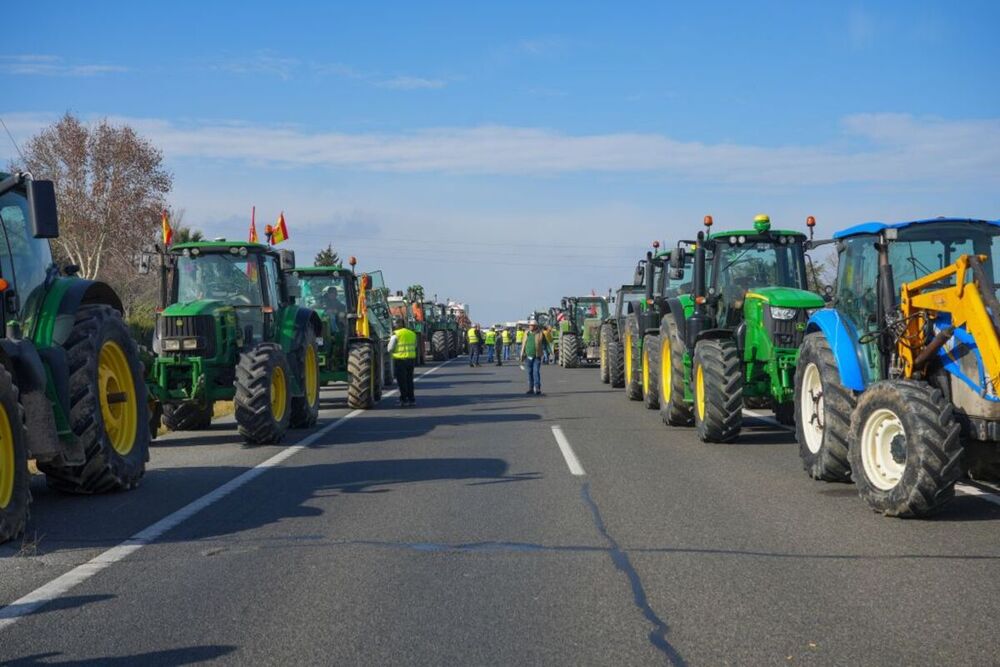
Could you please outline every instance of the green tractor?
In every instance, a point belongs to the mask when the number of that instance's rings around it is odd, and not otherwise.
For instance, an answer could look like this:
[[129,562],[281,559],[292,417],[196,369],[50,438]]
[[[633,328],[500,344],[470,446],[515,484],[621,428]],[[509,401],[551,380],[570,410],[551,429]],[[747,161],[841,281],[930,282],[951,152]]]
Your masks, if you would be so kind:
[[[624,362],[624,386],[627,398],[641,402],[649,409],[657,409],[660,405],[660,377],[661,321],[672,306],[688,313],[692,311],[690,262],[681,257],[677,251],[661,251],[659,242],[654,242],[652,251],[647,252],[646,258],[637,265],[634,284],[643,288],[642,296],[632,304],[632,312],[626,315],[621,337]],[[679,261],[678,268],[671,268],[673,257]]]
[[371,409],[381,397],[383,389],[394,381],[386,345],[390,336],[389,305],[383,294],[381,272],[358,276],[353,269],[353,263],[351,270],[340,266],[297,267],[293,273],[300,287],[300,304],[316,312],[322,322],[319,355],[319,385],[324,386],[332,382],[347,382],[348,406],[354,409]]
[[122,303],[107,284],[75,277],[76,267],[68,267],[62,276],[53,263],[48,239],[59,237],[54,184],[21,173],[0,177],[0,232],[5,236],[0,246],[0,310],[7,325],[0,341],[0,543],[24,532],[30,500],[28,459],[34,459],[52,488],[66,492],[88,494],[133,489],[144,474],[150,439],[147,395],[137,346],[122,318]]
[[574,368],[584,365],[592,365],[600,362],[600,329],[608,314],[607,299],[599,296],[582,296],[580,297],[563,297],[561,308],[564,316],[558,323],[559,350],[556,356],[559,364],[565,368]]
[[400,318],[405,322],[407,327],[417,335],[417,354],[416,365],[420,366],[426,364],[425,324],[423,306],[423,288],[418,285],[409,287],[405,294],[401,291],[389,297],[388,301],[391,317]]
[[149,392],[160,404],[164,426],[175,431],[208,428],[216,401],[234,400],[238,431],[248,445],[280,443],[288,428],[303,428],[316,424],[319,408],[319,351],[323,323],[314,311],[294,304],[299,289],[288,274],[294,267],[294,254],[258,243],[220,240],[177,244],[161,253],[161,308],[154,333],[153,350],[156,355],[148,380]]
[[614,313],[605,318],[600,329],[599,339],[600,357],[600,375],[602,383],[609,384],[614,388],[623,388],[625,384],[625,375],[624,352],[620,336],[625,327],[625,318],[637,308],[640,301],[644,299],[645,291],[641,283],[637,285],[622,285],[611,300],[615,307]]
[[[805,255],[809,242],[802,232],[771,229],[769,217],[758,215],[752,229],[712,233],[700,232],[694,247],[693,294],[695,303],[689,312],[677,299],[666,299],[671,314],[661,326],[661,394],[665,397],[664,420],[672,425],[694,422],[700,439],[706,442],[729,442],[737,439],[741,431],[743,407],[769,407],[782,424],[794,423],[794,380],[799,351],[810,315],[824,306],[824,298],[808,290]],[[688,246],[681,244],[670,265],[675,269],[689,256]],[[713,219],[706,215],[705,226],[709,230]],[[810,217],[807,222],[811,230],[815,220]]]
[[429,348],[424,351],[435,361],[445,361],[457,356],[460,342],[457,321],[448,315],[445,304],[432,301],[424,301],[423,308],[425,320],[425,330],[430,336],[424,341]]

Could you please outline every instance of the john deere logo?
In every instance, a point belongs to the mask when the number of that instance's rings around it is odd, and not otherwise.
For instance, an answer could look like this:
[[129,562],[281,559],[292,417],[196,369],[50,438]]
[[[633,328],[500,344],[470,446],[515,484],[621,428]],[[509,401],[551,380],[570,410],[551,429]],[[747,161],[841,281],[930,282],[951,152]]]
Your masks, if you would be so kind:
[[796,323],[795,327],[797,331],[805,331],[807,324],[808,323],[802,322],[798,322],[800,323]]

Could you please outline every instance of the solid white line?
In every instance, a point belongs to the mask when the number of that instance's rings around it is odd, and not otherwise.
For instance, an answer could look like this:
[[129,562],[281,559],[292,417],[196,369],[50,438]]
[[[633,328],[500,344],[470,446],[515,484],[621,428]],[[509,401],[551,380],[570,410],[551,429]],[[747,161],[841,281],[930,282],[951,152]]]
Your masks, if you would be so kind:
[[556,441],[570,471],[574,476],[584,476],[585,472],[574,452],[568,440],[559,425],[553,425],[551,428]]
[[[0,609],[0,632],[9,627],[23,617],[33,613],[111,565],[120,561],[156,540],[198,513],[305,449],[327,434],[352,419],[369,411],[357,409],[319,429],[295,444],[288,447],[224,484],[135,534],[121,543],[107,550]],[[434,372],[450,362],[446,361],[421,374],[418,380]],[[392,395],[396,389],[383,395]]]

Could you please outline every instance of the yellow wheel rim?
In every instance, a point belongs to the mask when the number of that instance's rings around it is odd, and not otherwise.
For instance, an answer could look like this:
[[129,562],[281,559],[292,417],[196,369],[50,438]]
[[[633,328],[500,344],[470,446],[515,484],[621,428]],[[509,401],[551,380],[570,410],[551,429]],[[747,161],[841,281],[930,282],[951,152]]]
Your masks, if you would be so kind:
[[280,421],[283,419],[286,407],[287,387],[284,369],[277,365],[273,370],[271,378],[270,397],[272,416],[275,421]]
[[600,346],[600,363],[602,368],[606,367],[607,347],[606,340],[602,339]]
[[5,509],[10,503],[12,499],[14,486],[16,460],[14,447],[13,432],[7,411],[4,406],[0,404],[0,509]]
[[104,429],[114,450],[124,457],[131,452],[135,444],[138,426],[138,403],[135,382],[125,352],[117,342],[109,340],[103,344],[99,353],[98,366],[98,389],[100,406],[104,424]]
[[319,389],[318,384],[318,371],[316,350],[314,344],[307,347],[305,355],[305,391],[307,403],[311,406],[316,403]]
[[661,385],[660,389],[661,401],[665,406],[670,401],[671,395],[671,370],[672,370],[670,357],[671,351],[669,339],[664,337],[661,344],[660,373],[660,381]]
[[630,333],[626,333],[624,340],[624,346],[625,374],[626,384],[631,384],[633,372],[632,367],[632,339]]
[[645,345],[642,352],[642,385],[644,394],[648,394],[649,390],[649,371],[648,350]]
[[705,397],[704,376],[702,367],[699,363],[696,368],[696,389],[695,394],[697,413],[700,420],[704,420],[705,412]]

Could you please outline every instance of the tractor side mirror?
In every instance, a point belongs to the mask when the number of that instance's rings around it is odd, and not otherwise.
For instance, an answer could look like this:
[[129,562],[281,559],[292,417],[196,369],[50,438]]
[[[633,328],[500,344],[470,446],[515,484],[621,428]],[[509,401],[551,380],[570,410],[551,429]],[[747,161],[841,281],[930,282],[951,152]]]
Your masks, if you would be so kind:
[[283,271],[290,271],[295,269],[295,256],[293,251],[287,250],[278,250],[280,269]]
[[[682,280],[684,277],[684,271],[683,267],[677,268],[671,266],[668,273],[668,278],[672,281]],[[671,264],[674,262],[671,260]]]
[[53,181],[43,180],[27,180],[27,195],[29,206],[29,213],[32,233],[35,238],[57,238],[59,234],[57,208]]
[[[681,246],[679,246],[671,252],[670,261],[670,266],[672,270],[680,270],[683,272],[686,256],[686,250]],[[670,277],[673,279],[673,272]]]
[[301,294],[301,288],[299,282],[296,280],[288,280],[286,284],[286,291],[288,296],[292,299],[296,299],[300,298]]
[[633,286],[640,286],[644,285],[645,275],[645,262],[641,261],[637,264],[635,271],[633,282]]
[[834,289],[832,285],[827,285],[823,287],[822,297],[827,304],[833,300],[834,293]]

